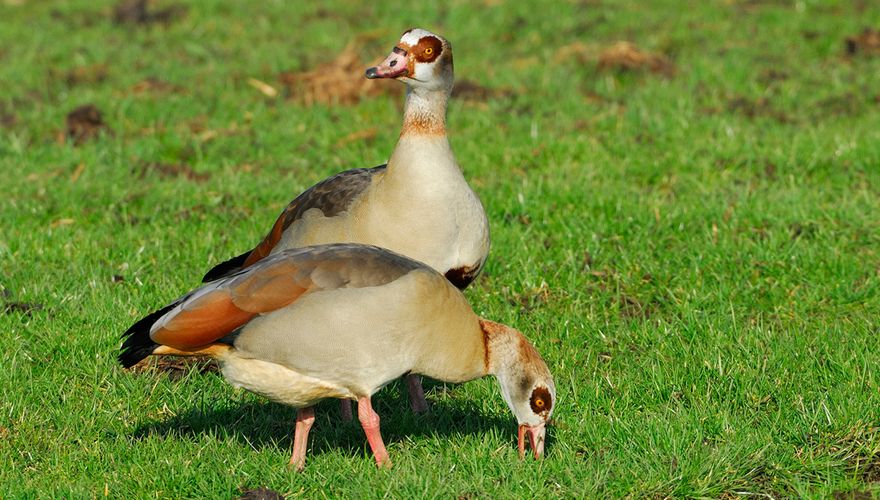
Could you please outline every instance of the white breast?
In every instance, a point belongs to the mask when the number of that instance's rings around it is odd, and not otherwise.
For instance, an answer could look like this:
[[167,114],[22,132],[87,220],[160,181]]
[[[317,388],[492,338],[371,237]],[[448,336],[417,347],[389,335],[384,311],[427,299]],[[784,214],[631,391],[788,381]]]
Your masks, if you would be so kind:
[[362,214],[371,239],[380,245],[421,261],[441,272],[482,262],[488,252],[488,221],[481,203],[466,181],[454,158],[446,136],[434,137],[417,136],[412,138],[402,137],[389,163],[389,171],[371,195],[371,203]]
[[414,138],[402,137],[390,160],[387,173],[371,185],[349,210],[328,219],[318,208],[308,211],[287,229],[273,252],[288,248],[328,243],[347,242],[377,245],[423,262],[440,272],[482,264],[488,254],[489,244],[488,220],[480,200],[470,188],[454,158],[446,136],[432,137],[419,136]]

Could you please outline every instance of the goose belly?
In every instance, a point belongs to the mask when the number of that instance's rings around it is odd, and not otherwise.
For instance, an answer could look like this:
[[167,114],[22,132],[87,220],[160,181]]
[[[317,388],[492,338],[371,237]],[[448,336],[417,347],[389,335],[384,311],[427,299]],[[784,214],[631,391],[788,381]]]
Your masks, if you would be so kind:
[[302,374],[275,363],[261,360],[244,357],[234,351],[223,360],[222,371],[227,381],[233,385],[264,396],[273,401],[300,408],[312,405],[323,399],[329,398],[356,399],[355,395],[346,389],[320,379]]

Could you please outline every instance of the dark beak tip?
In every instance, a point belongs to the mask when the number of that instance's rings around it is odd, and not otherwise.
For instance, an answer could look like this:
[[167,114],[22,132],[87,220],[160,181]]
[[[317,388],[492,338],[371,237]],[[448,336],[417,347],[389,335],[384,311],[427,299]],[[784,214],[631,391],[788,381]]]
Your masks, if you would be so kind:
[[371,67],[366,70],[365,74],[366,78],[371,79],[379,78],[378,77],[378,71],[377,67]]

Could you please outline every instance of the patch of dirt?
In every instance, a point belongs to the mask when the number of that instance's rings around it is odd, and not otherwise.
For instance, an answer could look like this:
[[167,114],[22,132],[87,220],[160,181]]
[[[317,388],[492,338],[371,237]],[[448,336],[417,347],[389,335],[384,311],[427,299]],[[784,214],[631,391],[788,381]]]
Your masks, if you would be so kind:
[[392,82],[373,81],[366,78],[364,72],[369,65],[361,60],[358,48],[363,41],[357,40],[351,42],[331,61],[304,72],[281,72],[279,79],[289,98],[307,106],[318,104],[354,105],[364,98],[389,93],[396,87]]
[[164,373],[172,380],[179,380],[192,370],[198,373],[220,373],[220,365],[211,358],[193,356],[189,357],[157,356],[149,356],[129,369],[134,373]]
[[30,317],[35,312],[40,311],[45,307],[41,304],[37,303],[33,303],[12,301],[8,301],[3,304],[3,314],[11,314],[20,313]]
[[861,34],[847,37],[844,42],[846,54],[850,56],[862,55],[867,56],[880,56],[880,31],[868,28],[865,28]]
[[204,182],[210,179],[210,174],[195,171],[192,167],[186,164],[169,164],[157,162],[150,163],[144,162],[138,169],[138,178],[143,179],[150,172],[155,172],[162,178],[175,178],[184,177],[191,181],[200,182]]
[[111,128],[104,122],[101,111],[93,104],[86,104],[76,108],[66,116],[66,136],[74,141],[74,145],[79,145],[98,136],[102,132],[112,133]]
[[121,25],[147,25],[155,23],[168,24],[186,14],[186,7],[181,5],[171,5],[164,8],[153,10],[151,8],[149,0],[123,0],[114,7],[113,18],[114,23]]
[[673,77],[676,72],[675,66],[669,58],[662,54],[645,52],[629,41],[620,41],[602,51],[598,60],[598,70],[636,71],[647,71],[667,77]]
[[265,487],[261,487],[253,489],[240,488],[241,495],[238,500],[284,500],[285,497],[280,493]]
[[510,89],[499,89],[487,87],[471,80],[462,80],[455,83],[452,93],[452,97],[460,100],[474,102],[485,102],[492,99],[512,97],[515,93]]

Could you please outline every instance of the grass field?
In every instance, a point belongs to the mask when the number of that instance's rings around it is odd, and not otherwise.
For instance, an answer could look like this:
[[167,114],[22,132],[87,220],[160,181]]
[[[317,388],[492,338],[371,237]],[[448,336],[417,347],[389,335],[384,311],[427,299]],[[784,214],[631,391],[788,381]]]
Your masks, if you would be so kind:
[[[0,497],[232,497],[261,486],[291,496],[573,497],[646,496],[856,496],[880,493],[880,135],[880,47],[844,39],[880,26],[880,5],[867,1],[679,1],[486,2],[412,2],[394,7],[355,2],[156,2],[154,18],[115,22],[113,2],[0,0],[0,342]],[[320,406],[304,473],[287,470],[294,410],[230,388],[217,374],[202,370],[125,372],[115,362],[120,335],[133,321],[195,286],[208,267],[255,245],[290,198],[333,172],[385,163],[399,132],[403,86],[391,81],[370,82],[360,100],[337,94],[328,104],[303,99],[305,72],[347,50],[357,56],[356,74],[386,55],[402,31],[414,25],[438,31],[453,42],[460,89],[448,112],[451,140],[461,166],[489,212],[493,242],[488,268],[467,294],[477,313],[519,327],[532,339],[555,375],[559,398],[545,461],[517,460],[514,420],[490,378],[458,386],[426,383],[433,411],[417,418],[409,412],[402,386],[390,385],[374,398],[395,469],[376,471],[358,423],[342,424],[333,401]],[[82,104],[96,105],[106,126],[93,138],[89,124],[76,125],[81,141],[65,136],[65,115]],[[286,91],[283,73],[301,83]]]

